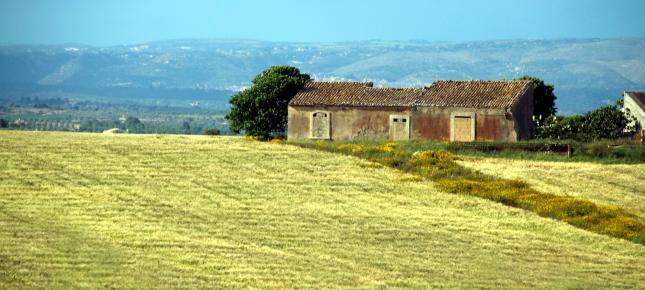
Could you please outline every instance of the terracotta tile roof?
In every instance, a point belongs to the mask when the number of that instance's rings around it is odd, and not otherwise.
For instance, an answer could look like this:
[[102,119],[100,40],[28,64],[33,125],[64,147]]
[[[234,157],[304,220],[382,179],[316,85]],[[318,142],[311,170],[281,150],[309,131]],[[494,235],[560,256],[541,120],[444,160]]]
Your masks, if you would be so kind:
[[445,107],[507,108],[513,105],[517,100],[530,86],[530,82],[526,81],[436,81],[430,87],[422,88],[374,88],[372,82],[333,82],[311,81],[288,103],[293,106],[363,106],[396,107],[430,106]]
[[372,82],[334,82],[312,81],[305,85],[305,87],[291,100],[289,104],[295,106],[311,106],[324,105],[347,106],[380,106],[389,107],[412,106],[421,93],[422,89],[402,89],[380,88],[374,88]]
[[435,81],[419,101],[418,105],[425,106],[452,107],[498,108],[505,108],[513,106],[518,99],[531,87],[531,81],[505,81],[501,80],[493,81],[482,81],[478,80],[472,81],[457,81],[447,80],[445,81]]
[[645,91],[641,91],[637,92],[625,92],[626,95],[628,95],[639,104],[641,108],[645,109]]

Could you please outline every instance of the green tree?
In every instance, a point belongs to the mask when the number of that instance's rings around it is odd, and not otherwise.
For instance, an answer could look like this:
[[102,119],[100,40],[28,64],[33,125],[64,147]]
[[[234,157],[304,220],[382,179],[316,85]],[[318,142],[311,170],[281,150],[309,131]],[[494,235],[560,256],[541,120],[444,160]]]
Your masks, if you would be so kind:
[[186,120],[182,122],[182,133],[185,134],[190,134],[191,127],[190,122],[191,121]]
[[554,86],[550,84],[545,84],[544,81],[538,78],[526,75],[515,79],[516,80],[524,80],[529,81],[533,84],[534,88],[534,119],[538,121],[543,121],[547,118],[556,114],[557,110],[555,106],[555,101],[557,98],[554,94]]
[[629,133],[633,128],[628,127],[632,118],[629,114],[625,114],[621,109],[622,105],[622,100],[618,100],[615,104],[602,107],[584,114],[585,121],[583,130],[593,139],[613,139],[621,137]]
[[212,128],[204,130],[203,134],[206,135],[220,135],[221,133],[221,131],[219,129],[215,128]]
[[132,116],[128,116],[124,122],[123,124],[125,128],[126,129],[131,132],[142,132],[144,128],[144,124],[137,118]]
[[616,139],[634,133],[634,129],[631,125],[633,118],[629,112],[625,113],[621,110],[622,106],[622,99],[614,104],[602,107],[586,113],[582,115],[562,116],[551,116],[538,123],[537,132],[539,138],[564,139],[571,139],[581,141],[590,141],[596,139]]
[[230,101],[231,107],[230,113],[226,115],[226,119],[230,121],[229,125],[230,129],[233,133],[240,133],[242,130],[248,136],[254,136],[265,140],[269,138],[273,135],[279,135],[283,134],[286,128],[288,115],[287,110],[288,103],[299,90],[301,90],[310,79],[309,74],[301,74],[298,68],[290,66],[273,66],[255,77],[250,88],[244,90],[231,97]]

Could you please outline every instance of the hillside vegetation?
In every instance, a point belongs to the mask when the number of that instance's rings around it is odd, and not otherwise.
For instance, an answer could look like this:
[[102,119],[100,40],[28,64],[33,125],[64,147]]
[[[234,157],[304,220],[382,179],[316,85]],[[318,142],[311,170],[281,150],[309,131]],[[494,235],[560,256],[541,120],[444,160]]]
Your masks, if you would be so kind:
[[464,42],[389,41],[371,41],[328,43],[299,43],[225,39],[194,39],[174,40],[113,47],[92,47],[80,45],[45,46],[0,46],[0,97],[75,97],[154,104],[158,102],[185,105],[198,100],[224,110],[229,94],[219,94],[223,91],[235,91],[248,86],[254,76],[273,64],[289,64],[297,66],[302,72],[311,74],[314,79],[329,79],[372,80],[378,85],[403,87],[427,85],[435,80],[448,79],[464,80],[475,79],[510,79],[525,75],[534,75],[556,86],[557,108],[561,114],[581,113],[605,104],[620,97],[623,91],[642,89],[645,85],[645,38],[628,39],[566,39],[544,40],[507,40]]
[[475,197],[438,192],[432,182],[356,158],[285,145],[249,141],[231,137],[89,134],[0,131],[0,288],[104,287],[125,288],[191,287],[324,288],[390,287],[446,288],[640,288],[645,282],[645,246],[585,231],[551,219]]

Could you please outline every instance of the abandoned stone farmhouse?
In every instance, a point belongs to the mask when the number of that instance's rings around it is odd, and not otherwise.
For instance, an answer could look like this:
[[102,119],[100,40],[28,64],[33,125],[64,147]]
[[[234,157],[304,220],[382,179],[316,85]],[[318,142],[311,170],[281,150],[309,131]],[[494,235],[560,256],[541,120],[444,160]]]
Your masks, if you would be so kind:
[[514,141],[530,138],[532,133],[533,88],[529,81],[448,81],[435,81],[431,86],[423,88],[375,88],[371,82],[335,82],[311,81],[290,101],[288,109],[288,140],[311,139],[344,140],[369,139],[467,141],[481,140]]

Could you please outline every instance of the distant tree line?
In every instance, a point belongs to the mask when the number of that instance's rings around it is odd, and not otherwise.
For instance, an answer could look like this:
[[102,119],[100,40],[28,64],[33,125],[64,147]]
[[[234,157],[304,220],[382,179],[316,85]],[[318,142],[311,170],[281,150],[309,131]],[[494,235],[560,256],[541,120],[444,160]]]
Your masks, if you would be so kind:
[[201,121],[195,121],[190,119],[179,122],[150,122],[144,123],[137,118],[130,116],[123,121],[117,120],[109,120],[87,119],[80,122],[67,121],[63,120],[56,121],[40,120],[25,120],[21,119],[11,120],[0,118],[0,128],[6,129],[23,130],[56,131],[95,132],[101,132],[108,129],[117,128],[124,130],[130,133],[150,133],[173,134],[195,134],[216,135],[225,134],[229,131],[219,125]]
[[[192,134],[207,134],[211,135],[228,134],[228,129],[224,123],[223,112],[205,108],[192,107],[146,106],[133,104],[113,103],[106,103],[94,101],[82,101],[59,98],[22,97],[10,99],[0,99],[0,128],[19,130],[64,131],[99,132],[113,128],[119,128],[132,133]],[[138,115],[125,118],[118,118],[125,112],[134,113]],[[142,116],[149,121],[141,121],[139,116]]]
[[112,121],[102,121],[94,119],[85,120],[81,124],[80,131],[85,132],[101,132],[108,129],[117,128],[124,130],[130,133],[154,133],[177,134],[196,134],[219,135],[226,131],[216,127],[212,124],[208,124],[203,122],[197,122],[193,119],[189,118],[180,122],[148,122],[144,123],[135,117],[129,116],[123,121],[116,120]]

